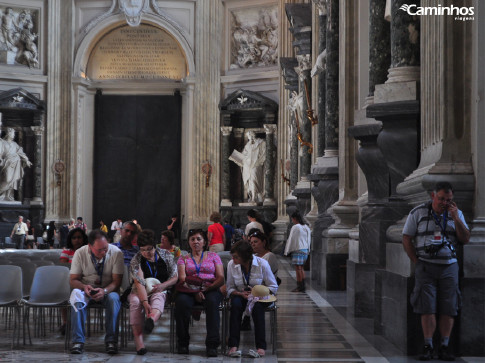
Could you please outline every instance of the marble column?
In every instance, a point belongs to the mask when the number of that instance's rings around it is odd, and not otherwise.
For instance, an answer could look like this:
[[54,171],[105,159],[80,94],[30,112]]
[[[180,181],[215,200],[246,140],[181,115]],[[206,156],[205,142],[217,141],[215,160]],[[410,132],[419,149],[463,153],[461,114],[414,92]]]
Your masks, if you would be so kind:
[[221,206],[233,206],[230,197],[230,162],[229,157],[231,154],[231,145],[230,141],[232,132],[232,127],[228,126],[221,126],[222,137],[221,166]]
[[338,136],[339,122],[339,42],[339,0],[327,0],[327,7],[326,42],[327,57],[326,55],[326,63],[327,67],[325,76],[326,90],[325,100],[326,104],[325,110],[325,156],[336,156],[339,146]]
[[276,151],[275,134],[277,130],[277,126],[274,124],[265,124],[264,127],[266,135],[266,158],[264,166],[265,170],[265,195],[263,205],[276,205],[274,197],[274,186],[276,170],[276,163],[275,161]]
[[390,43],[391,39],[389,22],[384,18],[385,14],[386,0],[370,0],[369,9],[369,86],[368,103],[373,103],[374,92],[376,85],[385,83],[387,79],[387,71],[390,67],[391,63],[391,48]]
[[[300,92],[303,96],[304,102],[304,107],[302,111],[302,118],[299,122],[301,135],[304,142],[311,143],[312,141],[312,125],[310,120],[306,117],[308,108],[307,100],[311,100],[311,82],[310,73],[311,67],[310,54],[302,56],[298,56],[299,63],[299,67],[297,67],[297,72],[300,76]],[[304,145],[300,140],[299,164],[300,166],[300,180],[308,180],[308,175],[311,171],[312,156],[313,148],[308,145]],[[307,86],[304,86],[305,82]]]
[[33,197],[31,204],[42,204],[42,137],[45,130],[43,126],[32,126],[31,128],[34,133],[35,137],[34,159],[32,169],[33,167],[33,176],[34,180]]
[[290,120],[291,125],[290,142],[290,190],[294,190],[298,182],[299,171],[298,166],[299,168],[299,156],[298,158],[299,150],[299,142],[297,137],[297,133],[296,122],[294,116]]
[[407,12],[400,9],[403,5],[415,5],[420,6],[420,0],[392,0],[391,5],[391,66],[389,73],[388,83],[394,82],[415,81],[419,80],[420,74],[420,17],[409,15]]
[[[325,151],[325,130],[326,120],[325,116],[326,100],[326,71],[322,71],[318,76],[317,104],[318,124],[318,129],[317,133],[318,137],[317,148],[317,157],[323,156]],[[326,0],[314,0],[319,13],[318,20],[318,54],[322,54],[326,49],[326,38],[327,16]]]

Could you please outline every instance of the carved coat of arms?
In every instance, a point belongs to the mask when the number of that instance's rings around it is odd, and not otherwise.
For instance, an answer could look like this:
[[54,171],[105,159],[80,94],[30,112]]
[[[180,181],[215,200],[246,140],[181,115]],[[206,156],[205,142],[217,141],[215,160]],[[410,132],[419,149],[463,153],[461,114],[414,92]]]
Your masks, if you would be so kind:
[[119,4],[120,10],[124,12],[126,17],[127,23],[131,26],[138,26],[141,21],[141,17],[143,13],[147,8],[148,4],[148,0],[119,0]]

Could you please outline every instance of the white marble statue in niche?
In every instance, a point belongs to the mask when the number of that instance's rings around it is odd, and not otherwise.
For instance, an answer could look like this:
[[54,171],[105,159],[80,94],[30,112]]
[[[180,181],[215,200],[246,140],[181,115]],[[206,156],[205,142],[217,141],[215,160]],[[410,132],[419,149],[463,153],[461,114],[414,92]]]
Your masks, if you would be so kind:
[[242,177],[244,185],[244,188],[247,194],[248,202],[253,203],[259,203],[263,201],[264,195],[264,163],[266,159],[266,143],[263,139],[257,138],[254,131],[249,131],[247,134],[248,140],[241,154],[236,150],[234,150],[233,154],[228,158],[242,168]]
[[231,31],[231,62],[230,69],[240,69],[263,66],[270,66],[277,65],[278,39],[278,33],[277,10],[276,6],[259,9],[247,9],[230,12],[232,16]]
[[38,11],[31,12],[29,9],[14,9],[10,7],[3,8],[5,9],[0,8],[0,18],[1,22],[0,27],[0,63],[9,64],[22,64],[32,68],[39,68],[38,39],[38,34],[35,32],[39,25],[34,21],[37,17]]
[[15,134],[15,130],[12,128],[6,128],[6,134],[3,139],[0,139],[0,200],[5,201],[14,201],[14,190],[18,190],[19,184],[23,177],[25,167],[30,167],[32,164],[23,150],[14,140]]

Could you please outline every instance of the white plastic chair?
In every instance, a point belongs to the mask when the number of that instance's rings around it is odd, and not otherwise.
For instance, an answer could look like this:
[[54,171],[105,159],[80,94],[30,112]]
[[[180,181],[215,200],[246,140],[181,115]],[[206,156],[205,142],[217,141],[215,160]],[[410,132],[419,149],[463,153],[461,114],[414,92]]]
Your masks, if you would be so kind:
[[[69,268],[62,266],[42,266],[37,268],[33,280],[29,300],[24,301],[25,307],[24,319],[23,323],[27,325],[28,330],[29,343],[32,344],[29,325],[29,308],[34,308],[34,322],[40,319],[39,332],[45,336],[45,319],[43,314],[37,314],[39,310],[57,308],[69,308],[70,289],[69,280]],[[70,314],[68,311],[67,317],[66,332],[65,347],[67,350],[70,328]],[[25,335],[24,342],[25,344]]]
[[17,345],[19,344],[20,334],[21,304],[23,292],[22,291],[22,270],[19,266],[9,265],[0,265],[0,275],[2,278],[2,282],[0,285],[0,307],[13,308],[15,312],[14,321],[14,326],[12,336],[12,349],[15,343],[15,338],[17,335]]

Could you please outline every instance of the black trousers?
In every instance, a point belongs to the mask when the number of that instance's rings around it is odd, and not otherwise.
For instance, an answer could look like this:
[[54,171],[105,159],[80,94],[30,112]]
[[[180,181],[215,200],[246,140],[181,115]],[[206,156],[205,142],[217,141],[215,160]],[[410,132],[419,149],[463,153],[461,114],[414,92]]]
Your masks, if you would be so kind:
[[[248,302],[247,300],[239,296],[231,296],[230,321],[230,330],[228,344],[229,347],[239,347],[242,315]],[[266,349],[265,330],[265,308],[267,304],[258,302],[254,304],[252,311],[252,317],[254,325],[255,341],[256,348]]]
[[[219,290],[217,289],[205,293],[205,299],[203,304],[206,315],[206,329],[207,331],[205,343],[207,348],[217,348],[220,343],[220,320],[219,307],[223,297]],[[193,294],[189,294],[178,292],[175,301],[175,308],[176,330],[178,342],[178,346],[188,346],[190,341],[189,326],[192,309],[197,303]]]

